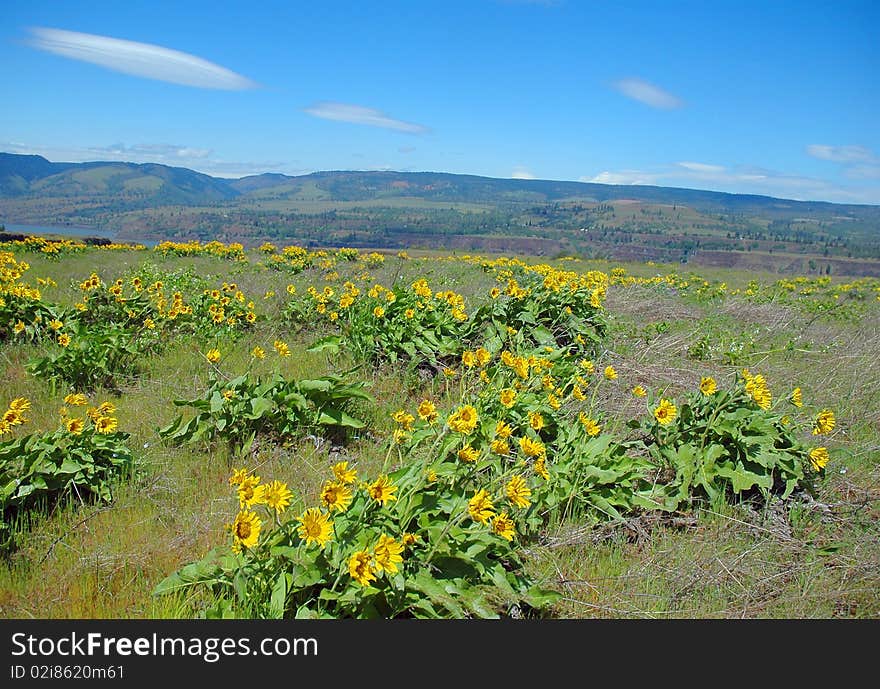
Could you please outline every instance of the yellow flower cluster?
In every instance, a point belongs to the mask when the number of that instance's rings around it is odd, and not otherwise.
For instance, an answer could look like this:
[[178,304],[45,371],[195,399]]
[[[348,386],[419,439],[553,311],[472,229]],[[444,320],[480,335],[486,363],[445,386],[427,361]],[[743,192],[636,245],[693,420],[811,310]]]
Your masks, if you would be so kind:
[[23,397],[19,397],[12,400],[9,404],[7,409],[0,419],[0,436],[7,434],[12,432],[13,427],[26,423],[28,420],[23,414],[30,409],[31,405],[30,401]]
[[753,375],[747,369],[743,369],[742,375],[745,382],[745,391],[755,402],[761,409],[766,410],[770,408],[772,400],[771,393],[765,379],[761,374]]

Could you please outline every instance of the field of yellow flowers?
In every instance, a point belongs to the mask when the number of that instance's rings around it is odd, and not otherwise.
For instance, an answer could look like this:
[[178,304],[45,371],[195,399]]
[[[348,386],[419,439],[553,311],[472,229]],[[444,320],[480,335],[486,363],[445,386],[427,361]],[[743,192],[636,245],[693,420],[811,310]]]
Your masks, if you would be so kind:
[[299,618],[874,617],[880,612],[878,482],[880,451],[880,280],[688,273],[682,266],[616,265],[579,259],[372,252],[193,242],[102,246],[33,238],[0,246],[0,616],[10,618]]

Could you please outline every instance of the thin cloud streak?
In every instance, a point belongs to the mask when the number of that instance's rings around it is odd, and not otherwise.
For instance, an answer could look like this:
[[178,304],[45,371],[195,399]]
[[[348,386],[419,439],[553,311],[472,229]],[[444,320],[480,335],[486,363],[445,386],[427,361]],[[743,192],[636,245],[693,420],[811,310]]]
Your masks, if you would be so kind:
[[615,81],[612,86],[623,95],[657,109],[675,109],[683,106],[683,101],[672,94],[657,86],[639,78],[629,78]]
[[422,134],[428,132],[428,128],[422,125],[395,119],[376,109],[358,105],[326,101],[316,103],[304,109],[306,113],[318,118],[370,126],[398,131],[411,134]]
[[40,155],[52,162],[120,162],[141,164],[154,163],[175,167],[181,167],[217,177],[232,178],[268,173],[281,173],[291,175],[307,174],[317,170],[313,168],[302,168],[298,161],[242,161],[228,160],[218,157],[213,150],[190,146],[167,144],[137,144],[129,145],[118,143],[107,146],[74,147],[33,146],[25,143],[0,141],[0,150],[23,155]]
[[593,176],[582,176],[579,181],[606,184],[668,186],[695,189],[707,189],[738,194],[755,194],[795,200],[822,200],[838,203],[858,203],[877,204],[880,200],[880,187],[843,188],[826,180],[790,174],[753,166],[738,166],[732,169],[717,165],[701,163],[679,163],[648,171],[633,169],[603,171]]
[[877,156],[869,149],[863,146],[853,145],[837,146],[817,144],[812,144],[807,146],[806,150],[809,155],[815,158],[844,164],[863,163],[874,163],[878,162]]
[[98,35],[48,28],[37,27],[29,29],[34,37],[28,42],[31,47],[72,59],[96,64],[111,70],[145,78],[205,89],[232,90],[243,90],[256,88],[257,84],[249,79],[223,67],[193,55],[151,44],[135,42]]
[[536,179],[536,175],[526,168],[522,166],[516,166],[511,174],[511,179],[531,180]]

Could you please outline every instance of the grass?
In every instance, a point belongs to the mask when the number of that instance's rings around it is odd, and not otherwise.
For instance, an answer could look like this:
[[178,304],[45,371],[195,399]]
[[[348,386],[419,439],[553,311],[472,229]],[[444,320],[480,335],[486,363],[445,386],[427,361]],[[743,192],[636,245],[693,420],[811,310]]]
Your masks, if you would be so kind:
[[[880,615],[880,375],[875,338],[880,329],[880,303],[874,302],[860,321],[813,315],[792,304],[756,304],[740,296],[702,302],[688,294],[637,286],[610,288],[606,306],[612,323],[601,361],[613,363],[621,378],[600,400],[608,424],[625,433],[623,421],[643,411],[628,391],[636,383],[672,394],[695,387],[703,374],[729,381],[743,367],[761,371],[780,398],[797,385],[811,404],[833,408],[839,423],[828,443],[832,459],[817,493],[765,505],[697,506],[690,512],[672,515],[638,514],[619,524],[556,523],[527,552],[527,567],[539,582],[563,594],[552,615],[561,618],[872,618]],[[0,563],[0,616],[7,618],[174,618],[192,615],[200,600],[153,597],[151,591],[161,579],[229,538],[225,528],[238,509],[226,479],[237,461],[223,446],[179,448],[163,445],[156,431],[180,412],[171,400],[196,397],[205,385],[204,343],[184,339],[146,360],[145,374],[124,384],[122,394],[112,400],[138,460],[132,477],[116,485],[113,502],[105,506],[69,500],[19,526],[18,547]],[[28,253],[28,280],[50,276],[58,285],[44,289],[44,298],[72,305],[78,298],[77,284],[95,270],[107,283],[148,260],[167,270],[188,268],[211,283],[234,281],[268,318],[237,342],[217,342],[229,371],[243,366],[255,344],[270,350],[274,338],[286,339],[292,351],[282,370],[296,379],[338,372],[341,362],[305,350],[318,333],[293,329],[278,318],[290,283],[300,292],[323,283],[316,268],[293,276],[259,267],[256,252],[248,264],[231,264],[209,256],[163,257],[152,252],[101,252],[91,250],[55,261]],[[345,458],[367,471],[381,467],[393,410],[414,408],[428,389],[442,400],[446,382],[403,376],[396,367],[360,371],[377,403],[365,412],[369,427],[342,446],[307,435],[286,446],[258,441],[247,461],[257,474],[287,482],[295,495],[292,511],[313,503],[331,464]],[[491,285],[491,277],[460,257],[412,251],[413,261],[388,258],[370,279],[385,285],[425,277],[437,288],[453,289],[471,300]],[[30,428],[54,429],[64,393],[25,373],[25,363],[44,347],[3,344],[0,350],[0,405],[22,395],[32,401]],[[744,288],[755,275],[715,269],[704,277]],[[566,270],[610,270],[619,263],[561,261]],[[668,272],[660,265],[624,265],[629,274],[647,276]],[[356,268],[340,263],[340,281]]]

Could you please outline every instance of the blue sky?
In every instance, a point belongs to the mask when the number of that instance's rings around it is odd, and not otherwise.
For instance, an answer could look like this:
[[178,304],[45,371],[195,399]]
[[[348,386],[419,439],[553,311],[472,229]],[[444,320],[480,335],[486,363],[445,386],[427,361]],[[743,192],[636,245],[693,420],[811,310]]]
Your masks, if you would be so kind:
[[799,2],[590,2],[574,0],[506,0],[341,2],[57,1],[6,2],[0,21],[3,60],[0,88],[6,99],[0,115],[0,151],[39,154],[53,161],[120,160],[178,165],[227,178],[272,171],[300,175],[317,170],[381,169],[449,172],[492,176],[662,185],[837,202],[880,204],[880,2]]

